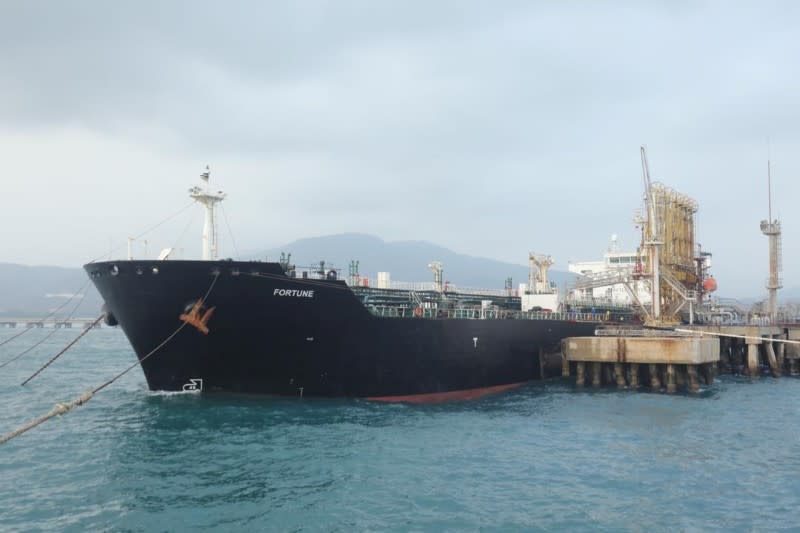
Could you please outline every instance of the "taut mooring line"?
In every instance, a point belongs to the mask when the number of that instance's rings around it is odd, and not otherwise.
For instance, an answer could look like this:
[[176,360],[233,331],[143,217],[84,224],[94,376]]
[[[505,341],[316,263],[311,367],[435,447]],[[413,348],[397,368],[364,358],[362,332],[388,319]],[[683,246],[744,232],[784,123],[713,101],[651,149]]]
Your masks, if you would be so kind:
[[[83,293],[91,280],[87,279],[83,286],[78,291],[74,293],[64,302],[54,310],[38,321],[42,322],[57,314],[65,306],[74,299],[76,295]],[[27,327],[21,332],[1,342],[0,343],[0,347],[8,343],[26,333],[33,328]],[[1,368],[12,361],[8,361],[0,365]],[[67,317],[70,318],[77,308]],[[82,303],[82,299],[78,304]]]
[[[59,330],[55,327],[44,337],[34,344],[8,360],[0,364],[0,369],[19,359],[46,341],[56,333]],[[83,294],[76,305],[72,309],[64,320],[70,320],[72,317],[83,302],[83,298],[85,297],[85,292],[84,290],[87,286],[90,280],[87,280],[82,289]],[[56,313],[68,303],[77,293],[75,293],[69,300],[60,306],[43,320],[45,320]],[[28,328],[24,331],[27,331],[34,328]]]
[[[66,404],[61,403],[57,404],[47,413],[37,418],[15,430],[0,437],[0,444],[3,444],[39,425],[52,418],[66,413],[75,407],[83,405],[93,398],[99,392],[110,385],[147,359],[158,351],[181,331],[188,323],[183,321],[180,326],[150,352],[133,364],[112,378],[101,385],[91,390],[86,391],[77,398]],[[220,274],[215,274],[214,278],[201,302],[205,302],[214,287]]]
[[[173,219],[181,214],[195,203],[197,200],[193,200],[178,211],[166,218],[144,230],[131,238],[136,240],[159,227],[163,224]],[[109,255],[109,260],[111,260],[111,255],[122,247],[124,245],[119,245],[109,252],[107,252],[88,262],[90,263],[94,263],[103,258]]]
[[24,386],[38,375],[64,353],[70,349],[73,346],[96,325],[97,325],[102,318],[106,315],[103,313],[90,324],[86,326],[83,332],[82,332],[64,348],[49,360],[41,367],[23,382],[20,386]]

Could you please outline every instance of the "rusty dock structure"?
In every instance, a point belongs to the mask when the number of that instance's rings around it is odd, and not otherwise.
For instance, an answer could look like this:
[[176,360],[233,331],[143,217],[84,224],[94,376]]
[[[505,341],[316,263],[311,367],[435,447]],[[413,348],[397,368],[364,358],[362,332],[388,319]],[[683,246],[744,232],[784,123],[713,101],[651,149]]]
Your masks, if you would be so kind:
[[[576,291],[586,294],[601,287],[624,286],[642,320],[641,327],[615,328],[611,326],[598,329],[593,337],[566,338],[561,342],[562,376],[574,376],[578,385],[633,387],[647,384],[652,388],[673,392],[682,387],[689,391],[697,391],[702,383],[710,384],[717,373],[745,374],[755,377],[768,373],[774,376],[797,375],[800,370],[800,322],[782,323],[777,308],[777,291],[781,286],[781,221],[772,218],[771,183],[768,170],[769,218],[760,222],[761,232],[769,238],[769,304],[765,313],[754,319],[721,311],[709,294],[717,289],[716,280],[710,276],[711,254],[702,251],[695,239],[695,215],[699,204],[689,197],[659,183],[651,182],[646,150],[643,146],[640,150],[644,191],[644,208],[634,221],[641,230],[641,243],[633,266],[604,273],[600,276],[585,275],[576,282]],[[644,293],[638,288],[643,285],[648,288]]]

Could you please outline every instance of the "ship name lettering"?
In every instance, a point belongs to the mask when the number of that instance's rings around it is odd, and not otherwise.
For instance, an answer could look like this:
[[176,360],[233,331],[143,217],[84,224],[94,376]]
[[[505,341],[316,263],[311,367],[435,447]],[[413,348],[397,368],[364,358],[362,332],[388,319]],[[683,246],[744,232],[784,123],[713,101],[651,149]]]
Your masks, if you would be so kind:
[[314,298],[314,290],[285,289],[281,289],[275,288],[273,294],[273,295],[282,296],[297,297]]

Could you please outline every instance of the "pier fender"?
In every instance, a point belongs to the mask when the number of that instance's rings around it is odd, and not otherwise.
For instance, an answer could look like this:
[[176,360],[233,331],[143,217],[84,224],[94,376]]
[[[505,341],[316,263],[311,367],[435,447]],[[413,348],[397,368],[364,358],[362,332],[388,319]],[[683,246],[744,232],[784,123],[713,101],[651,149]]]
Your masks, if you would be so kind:
[[104,303],[101,309],[104,314],[104,318],[103,319],[104,323],[108,326],[117,326],[118,322],[116,318],[113,314],[109,309],[106,303]]

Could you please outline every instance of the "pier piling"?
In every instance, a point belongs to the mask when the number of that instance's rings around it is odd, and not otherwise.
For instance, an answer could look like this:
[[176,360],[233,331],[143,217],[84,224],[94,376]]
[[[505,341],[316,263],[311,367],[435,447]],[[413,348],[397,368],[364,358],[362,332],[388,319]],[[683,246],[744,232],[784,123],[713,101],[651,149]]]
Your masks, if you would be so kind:
[[687,373],[688,383],[688,388],[689,392],[696,393],[699,389],[699,382],[697,369],[696,365],[687,365],[686,369]]
[[759,359],[758,348],[760,342],[748,340],[746,341],[747,345],[747,373],[752,377],[759,377]]
[[616,379],[616,384],[618,388],[624,388],[626,385],[626,377],[624,367],[622,363],[614,363],[614,372]]
[[778,364],[777,358],[774,350],[772,340],[768,339],[763,342],[765,347],[768,361],[773,377],[780,377],[782,374],[781,368]]
[[599,387],[601,384],[601,362],[593,362],[590,364],[592,385],[594,387]]
[[676,378],[675,365],[667,363],[665,373],[666,389],[668,393],[674,393],[677,389]]
[[639,364],[635,363],[631,363],[629,367],[630,373],[630,377],[629,381],[630,387],[634,388],[638,388],[639,384]]
[[658,369],[658,365],[654,364],[648,364],[648,370],[650,378],[650,385],[652,389],[656,390],[660,389],[661,386]]
[[798,375],[798,370],[797,359],[795,358],[788,358],[788,371],[790,375],[794,376]]
[[606,384],[610,384],[614,383],[614,377],[613,366],[608,363],[601,363],[602,369],[602,381]]

